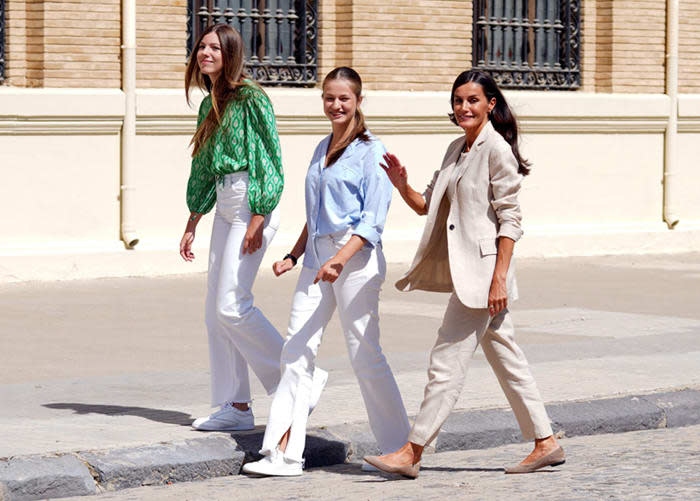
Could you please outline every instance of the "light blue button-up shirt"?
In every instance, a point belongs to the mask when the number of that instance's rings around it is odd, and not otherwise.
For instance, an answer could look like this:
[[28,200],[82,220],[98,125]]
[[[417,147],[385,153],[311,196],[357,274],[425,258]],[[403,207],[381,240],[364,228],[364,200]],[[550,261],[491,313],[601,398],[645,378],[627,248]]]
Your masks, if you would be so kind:
[[353,228],[352,233],[364,238],[369,246],[381,245],[381,238],[394,187],[379,164],[386,150],[381,141],[368,132],[371,141],[365,142],[357,138],[347,147],[339,159],[331,167],[324,168],[325,160],[332,134],[322,140],[315,150],[306,176],[305,187],[306,213],[308,236],[303,265],[318,270],[322,264],[316,254],[314,242],[316,238]]

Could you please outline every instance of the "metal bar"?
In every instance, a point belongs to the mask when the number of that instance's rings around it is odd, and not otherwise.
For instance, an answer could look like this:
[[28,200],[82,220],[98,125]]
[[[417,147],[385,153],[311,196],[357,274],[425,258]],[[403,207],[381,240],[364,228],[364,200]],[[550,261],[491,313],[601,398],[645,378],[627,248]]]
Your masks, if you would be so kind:
[[514,59],[514,48],[515,26],[513,23],[515,18],[515,0],[505,0],[504,11],[504,20],[508,25],[503,32],[505,33],[504,40],[504,53],[503,62],[505,67],[510,67]]
[[284,11],[281,5],[283,0],[277,0],[277,7],[274,15],[276,26],[275,32],[276,40],[276,47],[275,64],[282,64],[284,61],[284,57],[285,49],[283,41],[285,37],[283,26],[285,19]]
[[514,5],[514,16],[512,21],[514,32],[514,41],[513,64],[517,66],[521,66],[528,60],[524,49],[526,46],[526,39],[522,38],[526,35],[526,30],[523,26],[523,22],[526,15],[525,9],[527,1],[523,0],[515,0]]
[[[286,16],[288,25],[287,28],[289,32],[288,36],[289,38],[289,44],[290,50],[286,62],[291,63],[295,61],[299,61],[304,62],[304,51],[306,43],[306,37],[301,35],[298,39],[300,43],[301,50],[300,51],[300,57],[296,59],[292,49],[295,44],[295,28],[297,24],[298,17],[296,11],[293,0],[290,0],[288,10]],[[301,28],[301,32],[305,33],[305,24],[302,19]],[[300,7],[304,8],[303,3]]]
[[262,0],[263,8],[263,12],[262,16],[264,25],[263,27],[262,34],[263,56],[262,60],[264,64],[269,64],[270,60],[271,60],[270,55],[271,46],[276,48],[272,43],[270,35],[270,22],[272,19],[271,8],[270,10],[268,0]]

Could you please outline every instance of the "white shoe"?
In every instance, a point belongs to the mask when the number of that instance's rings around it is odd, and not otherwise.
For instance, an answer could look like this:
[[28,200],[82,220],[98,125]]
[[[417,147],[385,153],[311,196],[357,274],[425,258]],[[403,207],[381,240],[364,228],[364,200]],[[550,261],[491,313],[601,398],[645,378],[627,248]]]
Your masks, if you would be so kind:
[[226,403],[217,411],[209,416],[196,419],[191,426],[195,429],[202,431],[241,431],[252,430],[255,429],[253,412],[250,408],[246,411],[242,411],[236,408],[230,403]]
[[319,368],[315,368],[313,373],[312,388],[310,397],[310,401],[309,414],[311,414],[318,403],[320,399],[321,394],[327,382],[328,378],[328,372]]
[[244,464],[241,472],[248,474],[270,476],[300,476],[303,472],[303,463],[298,461],[292,460],[285,458],[283,453],[276,449],[271,454],[258,461]]

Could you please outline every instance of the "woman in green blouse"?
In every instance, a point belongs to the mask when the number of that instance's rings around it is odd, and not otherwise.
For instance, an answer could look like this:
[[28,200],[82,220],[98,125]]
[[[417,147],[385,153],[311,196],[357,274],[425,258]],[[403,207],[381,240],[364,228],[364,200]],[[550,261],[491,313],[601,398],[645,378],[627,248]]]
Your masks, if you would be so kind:
[[[187,101],[192,84],[209,93],[200,104],[196,131],[192,139],[192,166],[187,188],[187,203],[190,213],[180,245],[180,253],[185,262],[194,260],[192,249],[196,227],[202,216],[216,206],[210,248],[205,319],[208,333],[211,370],[212,406],[221,406],[220,410],[207,417],[196,419],[191,426],[200,430],[246,430],[254,428],[248,373],[249,364],[270,395],[275,391],[280,379],[280,356],[284,339],[253,304],[252,286],[264,253],[279,225],[278,205],[284,184],[280,146],[272,105],[263,90],[248,78],[244,70],[244,47],[239,33],[228,25],[218,24],[205,29],[196,44],[186,70],[185,83]],[[318,369],[314,375],[315,403],[328,376],[324,371]]]

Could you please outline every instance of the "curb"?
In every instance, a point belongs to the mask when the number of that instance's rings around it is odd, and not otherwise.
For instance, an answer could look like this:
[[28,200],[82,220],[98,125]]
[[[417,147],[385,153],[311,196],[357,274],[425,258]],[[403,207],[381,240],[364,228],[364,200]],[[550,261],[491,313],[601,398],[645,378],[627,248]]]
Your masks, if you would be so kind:
[[[84,451],[66,454],[21,456],[0,459],[0,501],[20,501],[86,495],[148,485],[158,485],[238,474],[243,463],[258,458],[263,435],[262,431],[212,435],[202,438],[102,451]],[[671,428],[700,424],[700,389],[683,389],[678,391],[592,400],[557,403],[546,406],[555,432],[560,436],[590,435],[662,428]],[[522,442],[518,425],[510,409],[487,409],[452,413],[435,442],[435,452],[481,449]],[[361,461],[363,455],[379,453],[368,424],[349,424],[308,430],[305,453],[307,468]]]

